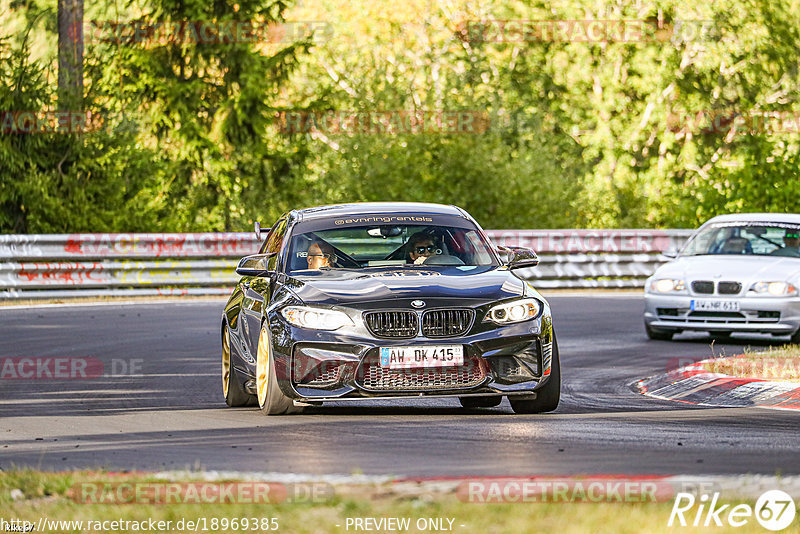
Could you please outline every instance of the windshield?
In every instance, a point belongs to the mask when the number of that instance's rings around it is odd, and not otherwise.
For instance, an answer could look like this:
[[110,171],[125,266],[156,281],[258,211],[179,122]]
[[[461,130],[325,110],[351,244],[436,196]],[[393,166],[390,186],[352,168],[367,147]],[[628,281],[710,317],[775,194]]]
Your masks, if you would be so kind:
[[431,225],[368,225],[316,230],[292,236],[289,254],[289,269],[291,273],[313,270],[344,269],[362,269],[376,267],[402,267],[413,268],[423,266],[491,266],[497,264],[490,245],[475,228]]
[[800,257],[800,225],[785,223],[736,222],[714,224],[699,231],[690,241],[680,255],[684,256],[709,255],[750,255]]

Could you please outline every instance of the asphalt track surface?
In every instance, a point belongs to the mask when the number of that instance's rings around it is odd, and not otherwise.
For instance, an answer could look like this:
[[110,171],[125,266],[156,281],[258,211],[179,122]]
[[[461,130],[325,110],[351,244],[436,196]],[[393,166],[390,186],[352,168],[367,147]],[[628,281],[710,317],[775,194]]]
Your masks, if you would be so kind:
[[777,341],[763,336],[733,337],[729,343],[710,345],[711,339],[703,334],[683,335],[670,342],[648,341],[642,327],[643,299],[632,295],[551,296],[550,300],[561,351],[563,381],[562,402],[556,413],[514,416],[506,399],[495,409],[463,410],[455,399],[417,399],[405,401],[327,404],[297,416],[265,417],[255,408],[227,408],[221,398],[218,327],[224,301],[162,302],[0,310],[0,357],[86,356],[104,361],[104,369],[122,375],[79,380],[0,380],[0,468],[30,467],[54,470],[89,468],[161,470],[194,469],[316,474],[362,474],[422,477],[483,475],[656,474],[800,474],[800,413],[756,408],[706,408],[648,398],[634,393],[629,385],[637,379],[663,372],[676,357],[703,358],[722,351],[735,355],[747,345],[762,347]]

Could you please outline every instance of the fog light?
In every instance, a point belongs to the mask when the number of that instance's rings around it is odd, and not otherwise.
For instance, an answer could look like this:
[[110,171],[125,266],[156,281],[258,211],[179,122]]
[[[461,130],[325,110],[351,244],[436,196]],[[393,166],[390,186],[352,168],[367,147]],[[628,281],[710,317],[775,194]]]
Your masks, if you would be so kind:
[[503,356],[490,358],[492,370],[495,377],[495,382],[502,384],[507,385],[530,381],[537,377],[528,369],[527,365],[522,363],[517,359],[511,356]]

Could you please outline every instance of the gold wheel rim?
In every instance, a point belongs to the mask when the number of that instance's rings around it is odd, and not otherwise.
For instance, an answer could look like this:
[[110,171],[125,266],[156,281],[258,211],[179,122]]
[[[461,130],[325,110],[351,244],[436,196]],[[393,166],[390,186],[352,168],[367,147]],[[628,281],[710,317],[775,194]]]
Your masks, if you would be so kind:
[[269,354],[268,337],[266,329],[262,328],[259,339],[256,368],[257,394],[259,406],[263,407],[266,402],[268,390],[269,376]]
[[228,395],[229,383],[231,370],[230,355],[230,334],[227,325],[224,330],[222,345],[222,371],[223,393],[226,399]]

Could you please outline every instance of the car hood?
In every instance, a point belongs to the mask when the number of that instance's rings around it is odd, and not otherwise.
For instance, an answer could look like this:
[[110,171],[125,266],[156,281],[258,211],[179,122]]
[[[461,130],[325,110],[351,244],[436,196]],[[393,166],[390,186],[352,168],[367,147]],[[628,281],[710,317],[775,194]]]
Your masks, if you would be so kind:
[[350,304],[365,302],[400,299],[418,299],[425,298],[470,301],[474,305],[523,295],[525,283],[506,269],[479,267],[472,269],[461,266],[428,270],[424,269],[384,270],[371,272],[340,270],[323,271],[307,276],[297,276],[290,279],[289,287],[300,299],[307,303],[332,304]]
[[800,277],[800,259],[775,256],[719,256],[703,255],[679,258],[657,269],[654,276],[678,278],[686,280],[712,280],[716,279],[735,281],[789,281]]

